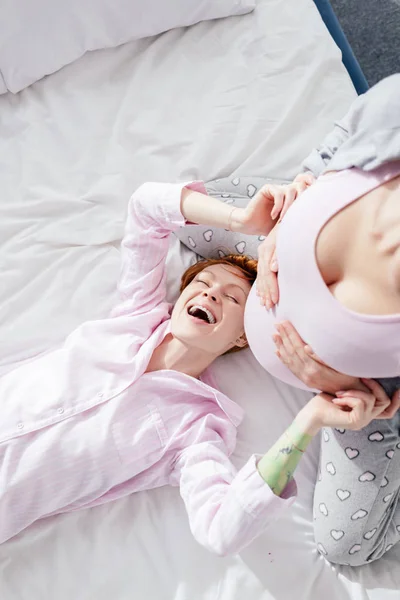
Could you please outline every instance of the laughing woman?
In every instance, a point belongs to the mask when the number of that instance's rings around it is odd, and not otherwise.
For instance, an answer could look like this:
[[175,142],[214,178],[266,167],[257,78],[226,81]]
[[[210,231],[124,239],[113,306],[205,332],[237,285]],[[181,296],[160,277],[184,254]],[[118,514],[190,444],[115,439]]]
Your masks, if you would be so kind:
[[390,400],[377,387],[372,393],[356,391],[338,403],[324,395],[315,396],[302,410],[294,422],[264,457],[252,456],[238,473],[228,458],[235,448],[237,428],[242,418],[242,409],[214,387],[208,368],[217,356],[245,347],[244,314],[246,301],[256,276],[256,262],[243,256],[205,261],[192,266],[182,277],[181,294],[172,311],[165,298],[165,263],[170,233],[188,222],[213,225],[247,233],[267,234],[273,225],[270,215],[271,207],[260,194],[244,209],[233,211],[229,206],[205,195],[201,184],[178,185],[144,184],[129,202],[126,232],[122,245],[122,271],[119,283],[119,300],[109,318],[84,323],[68,336],[63,346],[4,375],[0,380],[0,542],[4,542],[40,518],[93,506],[142,490],[167,485],[179,486],[194,537],[208,549],[222,555],[240,551],[293,502],[297,490],[292,475],[312,436],[323,426],[360,428],[384,412]]

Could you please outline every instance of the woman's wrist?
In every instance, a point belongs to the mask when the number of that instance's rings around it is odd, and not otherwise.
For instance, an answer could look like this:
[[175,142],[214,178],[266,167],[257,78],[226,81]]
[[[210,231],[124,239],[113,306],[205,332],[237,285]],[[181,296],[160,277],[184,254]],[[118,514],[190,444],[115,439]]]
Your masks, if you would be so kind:
[[228,223],[228,229],[233,232],[244,233],[245,225],[245,209],[238,207],[233,207],[229,216]]
[[322,428],[322,424],[315,411],[308,404],[300,410],[293,422],[293,425],[301,432],[305,435],[311,438],[317,434],[320,430]]

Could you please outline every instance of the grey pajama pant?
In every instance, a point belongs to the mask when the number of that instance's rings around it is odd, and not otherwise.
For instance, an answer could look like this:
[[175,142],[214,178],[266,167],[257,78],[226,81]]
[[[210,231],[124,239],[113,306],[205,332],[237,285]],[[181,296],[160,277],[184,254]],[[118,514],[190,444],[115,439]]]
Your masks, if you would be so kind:
[[330,561],[335,563],[359,566],[379,558],[400,540],[400,436],[399,432],[400,420],[398,416],[390,420],[376,420],[360,431],[352,431],[340,429],[324,429],[322,433],[319,471],[314,496],[314,529],[318,550]]
[[[331,562],[357,566],[379,558],[400,540],[400,437],[399,433],[400,417],[389,421],[377,420],[361,431],[349,431],[334,429],[325,429],[322,433],[319,472],[314,495],[314,531],[318,550]],[[180,240],[202,258],[216,258],[229,254],[246,254],[257,258],[257,249],[264,237],[246,236],[221,229],[199,225],[191,225],[182,228],[177,234]],[[206,184],[208,193],[234,206],[244,206],[264,183],[285,183],[265,178],[236,177],[219,180]],[[380,381],[390,395],[400,385],[400,377]]]

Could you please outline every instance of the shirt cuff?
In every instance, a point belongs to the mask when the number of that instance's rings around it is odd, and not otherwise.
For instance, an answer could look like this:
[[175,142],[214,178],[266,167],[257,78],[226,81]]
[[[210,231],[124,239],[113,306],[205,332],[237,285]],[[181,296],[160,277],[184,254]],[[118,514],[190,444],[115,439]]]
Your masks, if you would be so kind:
[[164,219],[168,223],[170,231],[174,231],[180,227],[191,223],[185,220],[181,212],[181,199],[182,191],[185,187],[189,189],[203,194],[208,195],[203,181],[192,181],[187,183],[170,184],[167,186],[163,186],[164,193],[162,198],[161,207]]
[[280,496],[275,495],[271,489],[261,476],[257,468],[258,461],[261,459],[261,455],[252,455],[244,467],[240,470],[232,483],[237,498],[244,510],[257,519],[264,516],[270,520],[292,505],[297,495],[297,486],[294,479],[290,480]]

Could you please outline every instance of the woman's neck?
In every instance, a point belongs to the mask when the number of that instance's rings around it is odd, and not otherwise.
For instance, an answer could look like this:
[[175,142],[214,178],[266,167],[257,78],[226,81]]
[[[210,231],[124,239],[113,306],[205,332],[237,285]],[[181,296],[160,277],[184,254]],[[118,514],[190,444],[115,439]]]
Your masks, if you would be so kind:
[[216,357],[199,349],[186,346],[170,333],[169,333],[154,351],[147,367],[146,372],[162,370],[173,370],[184,373],[197,379],[205,369],[213,362]]

